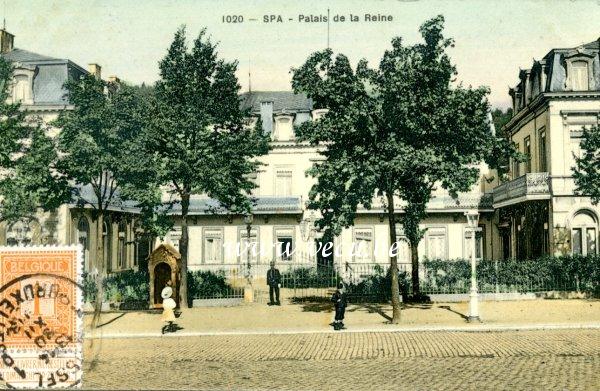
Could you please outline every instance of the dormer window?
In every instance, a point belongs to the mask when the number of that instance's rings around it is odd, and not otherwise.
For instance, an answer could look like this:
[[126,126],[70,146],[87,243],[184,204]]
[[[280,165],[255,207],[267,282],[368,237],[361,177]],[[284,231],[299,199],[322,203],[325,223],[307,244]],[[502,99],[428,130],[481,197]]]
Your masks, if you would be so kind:
[[580,61],[573,61],[571,64],[571,72],[570,79],[573,92],[574,91],[585,91],[589,90],[588,67],[588,62],[579,60]]
[[294,139],[293,120],[293,116],[282,115],[284,116],[277,116],[275,119],[275,125],[274,140],[279,141],[288,141]]
[[29,101],[30,97],[30,91],[29,78],[25,75],[17,75],[14,79],[13,98],[13,102],[18,103],[23,103]]

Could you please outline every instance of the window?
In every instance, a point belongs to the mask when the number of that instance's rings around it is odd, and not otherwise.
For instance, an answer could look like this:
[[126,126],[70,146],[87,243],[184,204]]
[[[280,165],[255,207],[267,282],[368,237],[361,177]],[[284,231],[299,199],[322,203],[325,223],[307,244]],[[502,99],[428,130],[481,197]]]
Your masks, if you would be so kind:
[[365,263],[369,263],[374,262],[373,228],[355,228],[354,233],[353,254],[354,262]]
[[524,143],[524,152],[526,156],[526,165],[525,169],[527,174],[531,172],[531,145],[530,138],[529,136],[525,138]]
[[248,237],[246,227],[240,229],[239,238],[240,236],[239,245],[239,261],[244,264],[248,262],[248,248],[250,251],[250,262],[253,264],[258,264],[259,249],[258,238],[258,233],[256,228],[252,228],[250,232],[250,238],[248,241]]
[[203,252],[203,263],[223,263],[223,232],[221,229],[205,228],[203,231],[203,237],[204,235],[203,243],[204,247]]
[[572,243],[572,254],[589,255],[597,253],[597,241],[598,235],[596,218],[586,211],[576,214],[573,220],[572,225],[571,237]]
[[287,116],[283,116],[279,117],[276,117],[275,121],[275,125],[274,140],[279,141],[288,141],[294,139],[293,122],[292,123],[293,117]]
[[13,100],[15,103],[22,102],[26,101],[29,96],[28,90],[29,88],[29,84],[28,77],[24,75],[16,75],[14,82],[15,82],[13,92]]
[[78,222],[77,229],[77,237],[78,243],[82,245],[83,250],[84,264],[84,270],[89,272],[91,267],[90,263],[90,259],[89,248],[90,247],[89,240],[90,231],[89,230],[89,224],[86,217],[81,217]]
[[292,178],[293,174],[291,169],[277,169],[276,173],[275,188],[275,196],[288,196],[292,195]]
[[31,244],[33,236],[32,228],[29,221],[28,221],[22,219],[15,222],[8,227],[6,235],[7,237],[7,244],[12,246],[21,245],[26,245]]
[[112,256],[111,249],[112,251],[111,241],[112,237],[111,236],[110,222],[104,221],[103,226],[103,242],[104,256],[107,272],[112,272]]
[[[515,179],[519,177],[520,175],[520,164],[518,160],[513,158],[513,167],[512,171],[513,175],[513,179]],[[519,148],[519,144],[515,144],[515,148],[518,152]]]
[[571,65],[571,83],[573,91],[585,91],[589,89],[588,80],[588,61],[574,61]]
[[277,261],[292,261],[294,252],[294,228],[279,228],[275,229],[275,257]]
[[[485,226],[479,225],[480,230],[476,232],[476,237],[475,235],[476,243],[476,259],[483,259],[484,252],[484,248]],[[465,227],[464,255],[463,255],[465,259],[471,259],[472,255],[473,242],[472,237],[472,230],[467,227]]]
[[403,228],[396,226],[397,250],[397,259],[398,263],[410,263],[411,261],[410,243],[406,237]]
[[547,170],[547,156],[546,135],[545,130],[541,130],[539,136],[539,158],[540,160],[539,164],[540,172],[546,172]]
[[436,227],[427,229],[426,238],[426,254],[428,259],[442,259],[442,260],[447,258],[447,241],[446,228],[442,227]]
[[251,190],[251,195],[255,196],[259,195],[259,176],[258,172],[253,172],[249,174],[248,174],[247,178],[250,182],[254,184],[255,187]]
[[118,226],[118,241],[117,258],[118,268],[121,269],[125,268],[126,256],[126,223],[123,221],[121,221]]
[[146,261],[150,254],[152,246],[152,240],[148,235],[143,235],[138,237],[136,241],[135,249],[134,266],[143,266],[147,267]]

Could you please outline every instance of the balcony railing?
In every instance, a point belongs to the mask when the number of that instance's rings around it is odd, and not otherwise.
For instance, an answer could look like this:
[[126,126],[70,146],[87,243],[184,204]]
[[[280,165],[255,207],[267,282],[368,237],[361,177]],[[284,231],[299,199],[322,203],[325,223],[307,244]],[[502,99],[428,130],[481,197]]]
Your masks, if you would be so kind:
[[549,176],[547,172],[529,173],[505,183],[493,189],[493,201],[494,207],[503,206],[528,200],[541,199],[550,199],[550,191]]

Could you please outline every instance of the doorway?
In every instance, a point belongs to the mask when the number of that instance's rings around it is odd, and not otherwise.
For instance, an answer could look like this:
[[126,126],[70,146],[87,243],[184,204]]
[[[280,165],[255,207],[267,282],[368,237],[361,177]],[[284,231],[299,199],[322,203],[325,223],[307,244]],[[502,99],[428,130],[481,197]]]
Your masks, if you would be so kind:
[[155,266],[154,273],[154,304],[162,304],[162,299],[161,295],[162,289],[166,286],[166,282],[171,279],[171,267],[167,263],[161,262]]

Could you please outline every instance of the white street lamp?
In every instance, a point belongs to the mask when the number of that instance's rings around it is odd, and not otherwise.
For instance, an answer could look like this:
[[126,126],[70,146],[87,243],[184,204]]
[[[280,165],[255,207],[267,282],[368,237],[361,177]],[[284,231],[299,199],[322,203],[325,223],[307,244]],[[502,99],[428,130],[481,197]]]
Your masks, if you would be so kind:
[[250,213],[244,216],[244,222],[246,225],[246,235],[247,255],[246,275],[247,283],[244,289],[244,298],[245,302],[254,302],[254,293],[252,284],[251,271],[251,226],[253,222],[253,215]]
[[250,279],[251,273],[251,226],[253,222],[253,214],[248,214],[244,216],[244,222],[246,225],[246,236],[247,242],[246,240],[247,250],[247,269],[246,273],[248,284],[251,284],[251,277]]
[[467,218],[468,227],[471,229],[472,248],[471,261],[471,282],[469,308],[468,322],[480,321],[478,306],[478,293],[476,273],[476,233],[479,229],[478,226],[479,212],[476,210],[470,210],[464,213]]

